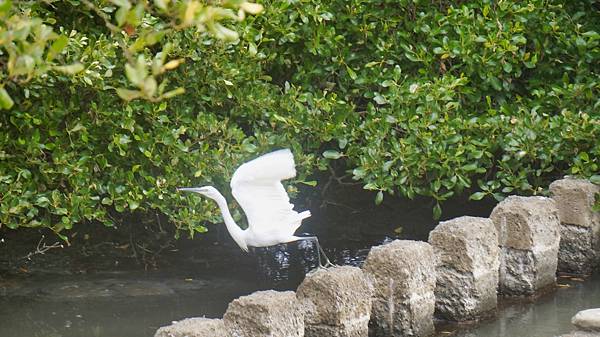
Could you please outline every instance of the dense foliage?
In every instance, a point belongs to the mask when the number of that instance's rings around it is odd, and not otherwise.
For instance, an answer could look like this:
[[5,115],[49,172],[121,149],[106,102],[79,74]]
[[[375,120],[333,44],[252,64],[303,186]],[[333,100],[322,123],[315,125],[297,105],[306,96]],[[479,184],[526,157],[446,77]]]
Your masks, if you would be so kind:
[[[165,213],[179,229],[204,232],[203,220],[219,221],[215,206],[206,200],[174,192],[176,186],[212,183],[224,189],[234,168],[244,160],[276,147],[293,147],[301,173],[296,182],[312,183],[305,178],[315,168],[325,169],[330,161],[343,161],[351,179],[361,181],[366,189],[378,191],[375,202],[381,202],[385,193],[431,196],[437,202],[433,213],[440,215],[442,201],[466,190],[474,200],[489,196],[499,199],[507,193],[541,194],[550,180],[567,173],[599,180],[600,134],[600,4],[594,1],[405,1],[317,0],[264,2],[264,13],[237,24],[239,39],[192,29],[165,28],[164,12],[147,10],[134,24],[116,22],[117,5],[103,9],[115,25],[111,29],[97,12],[76,6],[77,0],[21,8],[21,14],[39,18],[66,37],[64,48],[54,52],[51,42],[44,63],[62,61],[58,67],[81,65],[82,71],[43,72],[24,83],[5,82],[6,93],[14,102],[0,116],[0,224],[14,229],[20,226],[47,226],[58,232],[86,219],[112,224],[121,212]],[[143,42],[128,55],[119,44],[134,45],[139,33],[129,27],[139,27],[141,37],[157,29],[166,30],[158,46]],[[148,92],[147,78],[159,78]],[[157,57],[161,64],[150,70]]]

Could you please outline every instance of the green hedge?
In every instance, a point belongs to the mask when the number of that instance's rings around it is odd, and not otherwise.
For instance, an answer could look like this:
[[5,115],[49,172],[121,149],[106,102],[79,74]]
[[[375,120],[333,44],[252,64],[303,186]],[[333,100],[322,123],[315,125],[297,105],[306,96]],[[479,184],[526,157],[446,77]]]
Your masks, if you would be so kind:
[[[355,179],[365,181],[365,188],[380,191],[377,201],[382,201],[384,191],[408,196],[421,195],[430,196],[441,202],[466,189],[479,190],[471,197],[478,200],[490,194],[500,200],[507,193],[540,194],[551,179],[566,174],[588,177],[598,174],[600,152],[600,4],[593,1],[564,2],[560,1],[465,1],[458,2],[402,1],[304,1],[291,4],[275,1],[268,5],[270,15],[258,18],[260,30],[252,32],[265,54],[265,65],[274,78],[281,78],[309,93],[333,96],[344,102],[328,114],[335,120],[331,128],[322,132],[321,119],[301,119],[301,135],[316,130],[322,134],[321,141],[332,141],[326,155],[332,158],[345,157]],[[433,211],[439,216],[439,202]],[[300,119],[292,111],[291,119]]]
[[[306,177],[316,169],[325,169],[330,161],[342,161],[353,179],[361,181],[366,189],[378,191],[375,202],[381,202],[385,193],[429,196],[438,201],[433,212],[439,216],[442,201],[466,190],[476,200],[489,195],[499,199],[507,193],[541,194],[551,179],[566,174],[598,178],[600,151],[600,6],[595,1],[457,1],[303,1],[264,1],[265,13],[238,24],[241,39],[231,45],[191,29],[166,34],[169,58],[186,60],[183,64],[161,76],[174,86],[184,88],[187,93],[159,102],[138,99],[125,102],[115,94],[115,88],[128,86],[124,55],[115,46],[115,38],[99,20],[89,25],[91,13],[63,4],[36,9],[36,15],[54,20],[54,30],[75,30],[61,56],[82,63],[86,70],[73,75],[50,72],[25,84],[10,83],[5,87],[16,104],[0,114],[0,225],[12,228],[46,226],[58,233],[78,223],[95,220],[111,225],[119,222],[119,213],[136,211],[141,215],[165,214],[180,231],[204,232],[206,222],[221,221],[214,203],[195,196],[176,194],[176,186],[212,184],[228,192],[228,180],[237,164],[273,148],[292,147],[301,173],[290,189],[299,183],[314,184]],[[140,51],[149,61],[157,51],[151,44]],[[143,24],[156,24],[149,15]]]

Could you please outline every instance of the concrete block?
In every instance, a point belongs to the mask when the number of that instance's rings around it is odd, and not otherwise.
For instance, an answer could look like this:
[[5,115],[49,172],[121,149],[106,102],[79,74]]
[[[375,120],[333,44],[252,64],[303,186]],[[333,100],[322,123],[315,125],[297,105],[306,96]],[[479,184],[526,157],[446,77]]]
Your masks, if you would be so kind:
[[459,321],[474,320],[487,315],[496,309],[499,263],[499,255],[498,238],[494,224],[490,219],[476,217],[465,216],[440,223],[429,235],[429,242],[433,247],[438,260],[437,271],[437,285],[435,290],[436,304],[436,315],[449,320]]
[[176,322],[171,325],[159,328],[153,337],[227,337],[224,325],[222,319],[194,318],[189,318]]
[[557,208],[553,199],[542,197],[530,197],[510,196],[498,204],[492,212],[490,217],[494,223],[499,237],[500,253],[499,284],[499,291],[506,295],[533,295],[536,291],[555,284],[560,236],[560,225]]
[[298,301],[294,292],[290,291],[281,292],[269,290],[256,292],[247,296],[243,296],[231,302],[228,307],[223,319],[228,337],[304,337],[304,312],[302,306]]
[[363,266],[363,270],[372,275],[375,288],[372,309],[371,320],[375,328],[376,335],[397,337],[398,336],[429,336],[434,332],[433,317],[435,306],[434,292],[436,281],[436,260],[432,246],[425,242],[402,240],[397,240],[390,243],[372,248]]
[[570,178],[554,181],[550,186],[550,192],[558,208],[561,225],[561,239],[559,253],[558,271],[578,274],[589,274],[600,264],[600,213],[592,210],[596,193],[600,193],[600,187],[586,180]]
[[297,290],[297,298],[305,309],[305,336],[312,337],[330,336],[335,337],[367,337],[371,306],[371,300],[373,288],[366,274],[359,268],[347,266],[319,269],[308,274]]

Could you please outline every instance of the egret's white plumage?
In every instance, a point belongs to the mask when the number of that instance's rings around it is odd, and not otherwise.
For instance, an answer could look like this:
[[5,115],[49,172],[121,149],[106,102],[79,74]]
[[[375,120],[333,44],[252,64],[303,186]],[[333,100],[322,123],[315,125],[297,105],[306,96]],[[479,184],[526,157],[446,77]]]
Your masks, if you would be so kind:
[[229,232],[235,241],[243,250],[248,251],[248,246],[259,247],[264,247],[298,240],[294,233],[301,224],[302,220],[310,216],[310,210],[299,213],[293,210],[294,205],[290,201],[286,191],[280,181],[291,178],[296,175],[295,165],[293,155],[289,149],[284,149],[265,154],[240,166],[233,174],[230,184],[233,196],[245,212],[249,227],[243,231],[234,221],[229,211],[226,200],[214,187],[210,186],[195,188],[181,188],[180,190],[199,193],[211,198],[216,201],[222,213],[224,221]]

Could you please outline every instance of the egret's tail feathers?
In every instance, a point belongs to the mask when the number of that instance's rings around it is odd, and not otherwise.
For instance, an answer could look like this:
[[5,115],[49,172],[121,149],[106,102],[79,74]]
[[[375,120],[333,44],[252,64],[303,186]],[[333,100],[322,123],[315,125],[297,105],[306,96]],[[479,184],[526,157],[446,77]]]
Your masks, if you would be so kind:
[[311,212],[308,210],[306,211],[304,211],[298,214],[299,218],[300,221],[307,218],[311,216]]

